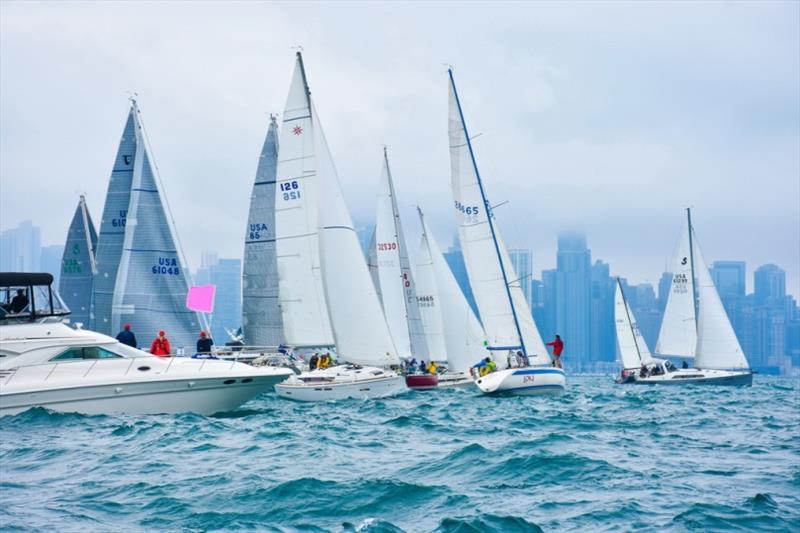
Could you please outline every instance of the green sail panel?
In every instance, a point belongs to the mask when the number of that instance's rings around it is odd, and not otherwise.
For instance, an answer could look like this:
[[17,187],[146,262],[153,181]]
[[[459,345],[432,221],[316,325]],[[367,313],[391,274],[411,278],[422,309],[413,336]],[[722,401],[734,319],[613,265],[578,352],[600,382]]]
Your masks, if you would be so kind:
[[59,291],[62,299],[71,311],[70,319],[73,324],[79,323],[86,327],[90,327],[90,311],[93,281],[95,272],[95,253],[97,245],[97,234],[85,202],[85,198],[82,194],[68,231],[67,238],[62,258]]

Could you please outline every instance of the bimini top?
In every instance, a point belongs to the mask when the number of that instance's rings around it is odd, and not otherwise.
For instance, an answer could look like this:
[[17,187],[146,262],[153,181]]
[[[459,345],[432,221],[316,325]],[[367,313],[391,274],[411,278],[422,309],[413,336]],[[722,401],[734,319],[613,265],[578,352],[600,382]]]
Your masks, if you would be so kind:
[[54,280],[53,276],[49,273],[27,273],[5,272],[0,272],[0,287],[19,286],[38,286],[43,285],[48,286],[52,284]]
[[0,324],[34,321],[51,317],[62,317],[69,314],[70,310],[63,302],[57,292],[52,288],[53,276],[48,273],[16,273],[0,272]]

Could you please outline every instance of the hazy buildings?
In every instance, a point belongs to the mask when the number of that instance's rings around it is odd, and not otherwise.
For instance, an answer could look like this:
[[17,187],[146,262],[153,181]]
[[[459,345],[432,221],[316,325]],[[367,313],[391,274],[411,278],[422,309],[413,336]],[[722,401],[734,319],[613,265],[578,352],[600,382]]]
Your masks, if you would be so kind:
[[32,272],[41,270],[41,247],[40,228],[29,221],[23,221],[17,227],[6,230],[0,233],[0,271]]
[[457,239],[455,237],[453,246],[448,251],[443,253],[445,259],[461,289],[467,301],[479,319],[480,317],[472,290],[470,285],[462,252]]
[[196,285],[211,284],[216,285],[215,308],[210,318],[211,334],[216,344],[222,345],[231,340],[226,330],[235,331],[241,326],[242,302],[241,273],[242,263],[241,259],[234,259],[218,258],[215,252],[204,252],[201,257],[201,267],[197,272],[193,280]]
[[[532,277],[533,273],[532,260],[532,254],[531,250],[525,249],[509,249],[508,253],[517,278],[518,282],[529,305],[532,306]],[[509,280],[510,283],[515,280]]]
[[591,255],[586,243],[585,235],[573,232],[566,232],[559,235],[557,257],[555,303],[555,330],[551,334],[559,333],[565,343],[565,361],[571,361],[577,368],[588,367],[590,362],[598,358],[592,353],[591,336]]

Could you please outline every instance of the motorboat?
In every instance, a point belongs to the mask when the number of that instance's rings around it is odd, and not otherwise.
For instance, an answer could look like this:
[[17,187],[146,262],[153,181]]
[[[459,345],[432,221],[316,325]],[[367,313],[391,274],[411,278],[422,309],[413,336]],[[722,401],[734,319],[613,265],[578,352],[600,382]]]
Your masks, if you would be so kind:
[[346,364],[305,372],[299,375],[294,375],[285,381],[275,386],[276,393],[281,397],[298,401],[305,401],[310,402],[331,400],[380,398],[396,395],[407,391],[405,380],[403,376],[391,370],[375,367]]
[[[208,415],[232,410],[290,376],[292,370],[270,367],[257,368],[237,362],[177,357],[158,357],[120,343],[116,339],[93,331],[72,328],[63,322],[69,311],[52,288],[53,276],[46,273],[0,273],[0,303],[4,312],[0,322],[0,415],[16,414],[33,407],[42,407],[56,411],[92,414],[150,414],[192,412]],[[23,309],[11,305],[19,295],[29,301]]]

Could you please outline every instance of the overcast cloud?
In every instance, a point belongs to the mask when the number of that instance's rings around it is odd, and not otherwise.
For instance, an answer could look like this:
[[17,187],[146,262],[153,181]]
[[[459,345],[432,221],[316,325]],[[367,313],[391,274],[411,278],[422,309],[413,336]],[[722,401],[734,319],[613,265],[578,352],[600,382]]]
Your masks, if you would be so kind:
[[217,250],[221,256],[241,258],[251,185],[270,112],[282,112],[294,59],[292,46],[303,45],[310,85],[355,221],[363,226],[373,221],[382,145],[387,143],[410,244],[419,242],[413,206],[423,207],[442,245],[449,244],[455,231],[449,182],[446,66],[452,63],[471,133],[475,134],[478,159],[492,202],[512,201],[496,211],[508,246],[533,248],[536,273],[555,264],[556,234],[563,229],[586,230],[593,256],[611,263],[612,274],[656,283],[676,240],[685,206],[693,205],[695,226],[707,260],[745,259],[749,270],[771,261],[786,269],[788,290],[798,296],[800,261],[800,2],[498,3],[230,3],[0,2],[0,228],[6,229],[27,218],[42,226],[44,244],[62,243],[80,191],[86,193],[95,222],[99,222],[110,170],[128,109],[127,96],[135,90],[180,237],[192,268],[197,268],[202,250]]

